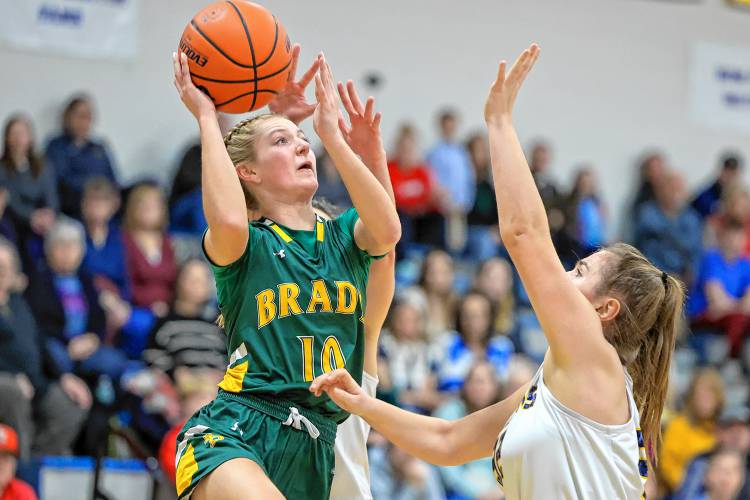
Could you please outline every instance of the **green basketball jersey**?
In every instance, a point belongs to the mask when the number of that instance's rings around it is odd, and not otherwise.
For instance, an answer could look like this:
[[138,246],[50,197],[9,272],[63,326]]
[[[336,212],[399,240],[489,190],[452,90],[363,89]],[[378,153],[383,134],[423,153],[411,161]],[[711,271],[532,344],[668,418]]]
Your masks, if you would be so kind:
[[315,231],[295,231],[278,225],[267,219],[251,223],[249,240],[245,253],[235,262],[227,266],[212,266],[216,282],[220,307],[225,319],[230,363],[220,387],[227,392],[284,398],[340,422],[349,416],[325,396],[318,398],[308,391],[309,384],[317,376],[337,368],[346,368],[357,381],[361,380],[364,358],[364,300],[371,257],[356,246],[354,239],[354,225],[359,216],[353,208],[334,220],[317,219]]

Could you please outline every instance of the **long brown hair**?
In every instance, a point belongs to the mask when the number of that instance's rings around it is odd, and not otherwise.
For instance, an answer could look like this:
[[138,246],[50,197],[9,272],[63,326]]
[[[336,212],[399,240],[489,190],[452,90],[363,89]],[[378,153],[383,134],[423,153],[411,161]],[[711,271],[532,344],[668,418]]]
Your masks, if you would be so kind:
[[685,294],[682,282],[658,269],[637,249],[624,243],[618,243],[604,249],[615,257],[605,272],[600,289],[602,293],[611,295],[620,300],[621,308],[615,319],[604,326],[604,336],[615,348],[622,362],[633,379],[634,397],[639,409],[641,428],[652,451],[657,448],[661,440],[660,420],[668,389],[669,369],[676,338],[682,319]]
[[715,423],[719,418],[724,408],[725,402],[725,393],[723,380],[719,372],[713,368],[702,368],[695,373],[691,381],[685,398],[684,413],[695,423],[699,422],[702,418],[697,414],[696,407],[696,395],[698,383],[705,382],[709,384],[716,400],[716,407],[713,412],[708,418],[710,423]]
[[3,135],[3,151],[0,160],[6,170],[13,173],[17,173],[19,165],[15,163],[10,150],[9,141],[11,128],[18,123],[22,123],[27,127],[32,139],[28,150],[25,155],[30,167],[33,178],[38,178],[44,168],[44,164],[41,158],[36,152],[33,137],[33,129],[30,120],[23,114],[18,113],[12,115],[6,122]]

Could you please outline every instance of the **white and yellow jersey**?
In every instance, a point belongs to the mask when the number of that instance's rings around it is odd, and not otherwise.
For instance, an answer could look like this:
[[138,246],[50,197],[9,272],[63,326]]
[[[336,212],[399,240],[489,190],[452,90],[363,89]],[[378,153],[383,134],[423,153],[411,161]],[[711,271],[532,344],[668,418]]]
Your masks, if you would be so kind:
[[[334,448],[335,454],[335,472],[329,498],[331,500],[372,500],[367,445],[367,441],[371,426],[362,418],[353,414],[337,427],[337,434]],[[362,382],[362,388],[366,394],[375,398],[378,379],[363,371]]]
[[631,416],[628,422],[620,425],[606,425],[598,423],[571,410],[558,401],[543,381],[543,364],[533,379],[524,399],[501,432],[495,447],[493,467],[508,500],[588,499],[597,500],[637,500],[644,497],[644,487],[648,472],[647,459],[639,423],[639,414],[633,396],[632,380],[626,372],[626,387]]

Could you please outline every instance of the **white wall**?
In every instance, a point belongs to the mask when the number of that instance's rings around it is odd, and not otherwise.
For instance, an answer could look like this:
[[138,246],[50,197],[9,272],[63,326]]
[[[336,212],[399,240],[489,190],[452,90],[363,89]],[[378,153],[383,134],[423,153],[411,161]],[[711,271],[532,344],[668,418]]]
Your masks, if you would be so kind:
[[[687,119],[687,79],[689,48],[697,40],[747,47],[750,59],[750,11],[729,9],[721,0],[685,1],[617,0],[477,0],[460,2],[441,0],[381,0],[374,2],[334,0],[308,2],[269,0],[263,2],[283,21],[293,40],[303,45],[302,66],[310,62],[317,51],[324,50],[338,78],[359,80],[369,69],[383,72],[387,84],[376,96],[384,113],[385,136],[390,140],[398,122],[409,118],[422,128],[425,145],[434,139],[434,110],[449,103],[463,112],[465,132],[481,126],[481,107],[499,58],[512,58],[532,39],[542,45],[542,56],[519,100],[516,115],[520,136],[525,143],[535,137],[547,137],[555,147],[555,175],[567,182],[577,162],[591,162],[597,167],[605,194],[617,214],[630,190],[636,157],[646,148],[657,146],[666,151],[673,165],[686,173],[692,186],[704,181],[714,168],[718,153],[730,146],[750,158],[750,137],[712,132],[692,125]],[[96,62],[1,49],[0,66],[4,78],[0,98],[0,118],[17,109],[27,110],[36,121],[39,135],[46,138],[57,125],[59,108],[69,93],[79,89],[92,90],[99,104],[98,132],[112,143],[121,174],[127,181],[145,173],[168,179],[181,148],[195,135],[196,127],[172,88],[170,58],[187,20],[207,2],[203,0],[141,0],[140,57],[129,63]]]

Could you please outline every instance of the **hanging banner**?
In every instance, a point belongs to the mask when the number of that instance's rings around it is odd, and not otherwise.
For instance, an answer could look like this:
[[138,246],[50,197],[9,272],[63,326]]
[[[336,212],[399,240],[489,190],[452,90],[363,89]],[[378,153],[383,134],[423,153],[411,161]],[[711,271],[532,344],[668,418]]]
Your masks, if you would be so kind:
[[694,123],[717,130],[750,134],[750,47],[736,47],[705,43],[699,43],[693,47],[689,72],[689,104],[690,116]]
[[18,49],[42,51],[87,58],[127,59],[134,58],[136,54],[138,0],[0,0],[0,43]]

